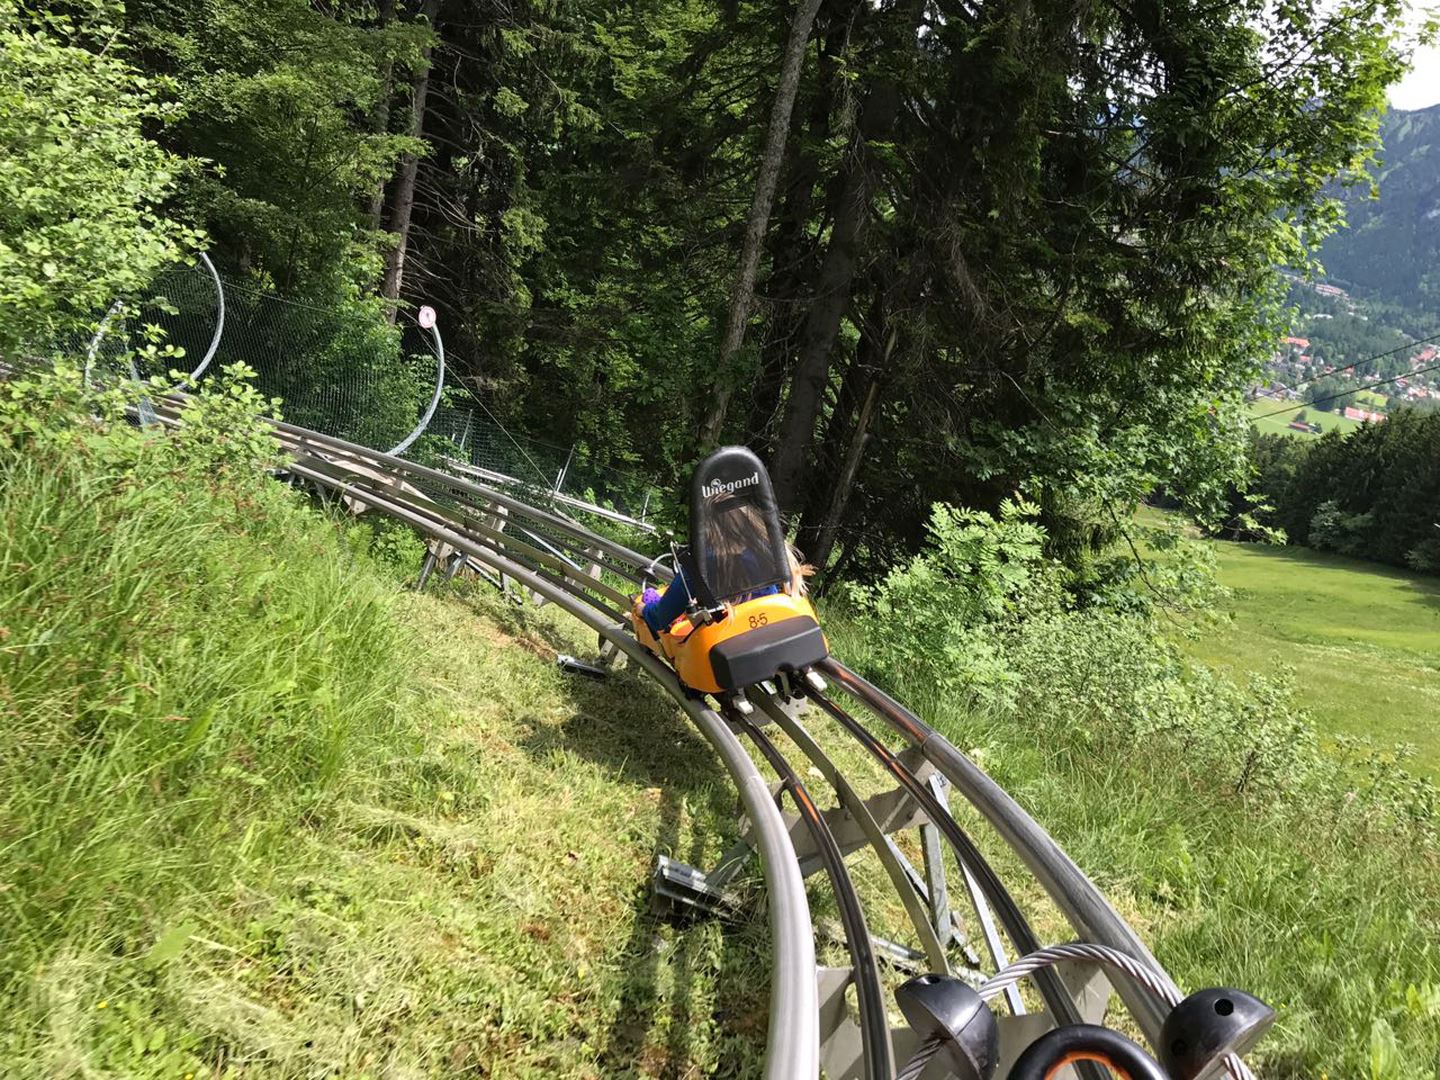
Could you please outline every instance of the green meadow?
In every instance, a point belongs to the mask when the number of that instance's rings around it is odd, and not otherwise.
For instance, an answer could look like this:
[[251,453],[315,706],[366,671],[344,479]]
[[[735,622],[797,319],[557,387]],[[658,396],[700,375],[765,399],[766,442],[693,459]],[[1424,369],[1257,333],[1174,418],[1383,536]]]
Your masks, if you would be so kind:
[[1294,671],[1297,696],[1322,730],[1415,745],[1418,770],[1432,774],[1440,773],[1440,579],[1302,548],[1216,542],[1220,581],[1233,592],[1226,606],[1229,618],[1183,646],[1196,659],[1243,679],[1251,672],[1270,673],[1284,666]]
[[1350,431],[1359,429],[1361,422],[1348,419],[1338,413],[1326,412],[1307,405],[1295,405],[1291,409],[1284,403],[1266,399],[1258,399],[1250,403],[1249,410],[1256,427],[1263,434],[1279,434],[1302,438],[1312,438],[1317,436],[1289,428],[1289,424],[1303,411],[1308,422],[1321,424],[1322,433],[1333,430]]

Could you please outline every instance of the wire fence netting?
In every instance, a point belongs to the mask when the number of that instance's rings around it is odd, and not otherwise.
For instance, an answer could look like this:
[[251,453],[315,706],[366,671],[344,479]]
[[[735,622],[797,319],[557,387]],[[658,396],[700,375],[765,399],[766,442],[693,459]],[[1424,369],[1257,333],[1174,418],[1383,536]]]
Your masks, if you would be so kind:
[[[255,371],[257,390],[281,400],[280,411],[286,421],[383,451],[396,447],[417,427],[435,391],[439,358],[432,335],[405,316],[393,327],[366,300],[342,307],[324,307],[286,298],[199,265],[172,268],[158,277],[144,296],[113,305],[92,336],[61,342],[61,351],[81,363],[92,380],[157,380],[166,388],[185,389],[200,366],[206,379],[241,361]],[[558,500],[595,503],[643,521],[666,498],[648,477],[594,463],[584,447],[560,445],[510,431],[480,396],[450,380],[423,434],[404,452],[407,457],[466,470],[480,478]]]
[[479,398],[463,390],[452,393],[429,424],[421,450],[477,471],[480,477],[523,487],[533,494],[548,494],[609,507],[642,521],[663,504],[664,496],[652,479],[637,473],[596,464],[580,446],[566,446],[520,435],[503,426]]

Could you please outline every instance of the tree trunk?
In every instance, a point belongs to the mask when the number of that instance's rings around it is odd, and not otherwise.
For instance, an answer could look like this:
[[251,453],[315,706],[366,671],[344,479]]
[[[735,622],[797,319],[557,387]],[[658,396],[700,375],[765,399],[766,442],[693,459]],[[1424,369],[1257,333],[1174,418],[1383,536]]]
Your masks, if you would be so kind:
[[[396,190],[391,229],[397,238],[387,260],[382,297],[393,302],[387,317],[393,325],[401,290],[419,165],[419,154],[406,154]],[[430,69],[431,49],[428,45],[422,54],[422,65],[413,80],[412,115],[408,135],[419,140],[423,133]],[[439,4],[438,0],[425,0],[421,15],[434,29]]]
[[899,95],[897,86],[888,82],[872,90],[861,116],[860,130],[839,195],[830,242],[818,275],[814,297],[806,318],[778,444],[771,470],[778,501],[783,512],[796,511],[806,456],[811,445],[824,391],[830,376],[830,355],[844,314],[850,303],[850,292],[870,211],[873,177],[866,144],[889,133],[898,111]]
[[[807,316],[779,439],[770,469],[781,510],[793,513],[798,509],[803,476],[829,374],[830,356],[843,316],[850,302],[850,292],[868,219],[876,171],[869,144],[887,139],[895,126],[901,102],[900,87],[894,78],[880,79],[867,96],[852,146],[833,218],[831,236]],[[925,0],[913,0],[893,12],[889,30],[895,49],[913,53],[915,46],[914,30],[923,13]]]
[[753,301],[761,248],[771,212],[775,190],[788,136],[791,116],[810,30],[822,0],[799,0],[792,22],[781,69],[755,189],[742,244],[740,263],[732,292],[720,353],[719,378],[710,410],[701,426],[700,441],[702,446],[716,444],[724,424],[732,391],[728,382],[731,366],[742,345]]
[[877,376],[871,382],[852,432],[849,446],[835,486],[831,501],[810,557],[815,566],[823,568],[828,561],[834,545],[837,530],[859,471],[868,437],[868,431],[879,396],[880,380]]
[[[394,60],[386,60],[383,69],[381,94],[371,117],[371,133],[377,135],[388,133],[390,124],[390,106],[393,90]],[[383,212],[387,183],[386,177],[376,183],[367,214],[373,230],[379,231],[383,225]],[[394,19],[396,0],[381,0],[378,19],[379,28],[384,31]]]
[[855,354],[844,376],[815,462],[820,474],[810,486],[797,543],[822,569],[834,549],[836,533],[854,485],[881,390],[891,378],[891,361],[898,339],[898,330],[889,317],[892,294],[880,274],[875,281],[875,292],[864,320]]
[[759,370],[749,390],[744,425],[747,444],[768,456],[768,445],[774,435],[796,335],[793,321],[787,318],[813,274],[817,260],[809,230],[815,202],[814,192],[820,177],[819,156],[814,148],[823,145],[830,136],[831,107],[835,97],[836,59],[849,37],[849,21],[832,17],[823,33],[816,90],[810,104],[805,136],[794,149],[784,188],[786,192],[778,223],[770,238],[771,273],[765,288],[780,315],[767,319],[767,332],[761,345]]

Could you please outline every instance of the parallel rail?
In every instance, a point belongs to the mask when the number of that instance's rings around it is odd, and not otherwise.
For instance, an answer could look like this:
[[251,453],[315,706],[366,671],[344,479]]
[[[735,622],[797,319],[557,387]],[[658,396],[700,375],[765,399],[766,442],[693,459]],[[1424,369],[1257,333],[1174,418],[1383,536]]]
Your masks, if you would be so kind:
[[[737,788],[761,862],[773,949],[764,1076],[769,1080],[802,1080],[819,1076],[823,1040],[813,927],[801,866],[775,795],[736,733],[747,734],[793,799],[838,899],[857,992],[860,1063],[850,1075],[889,1080],[896,1076],[896,1054],[879,977],[876,950],[840,847],[790,761],[758,725],[727,706],[722,714],[687,692],[670,669],[636,641],[624,614],[631,594],[603,580],[607,574],[629,585],[672,576],[652,559],[552,508],[534,505],[498,487],[277,421],[274,434],[289,456],[285,469],[291,476],[407,524],[431,542],[566,611],[658,684],[675,701],[710,744]],[[1153,973],[1153,986],[1122,978],[1114,987],[1140,1030],[1154,1047],[1176,985],[1096,887],[1031,816],[973,762],[904,706],[833,657],[819,669],[844,694],[893,729],[960,792],[1006,846],[1018,856],[1080,939],[1117,950]],[[928,787],[889,747],[827,693],[811,690],[806,695],[873,756],[950,844],[965,874],[978,920],[987,927],[991,908],[1018,953],[1033,953],[1040,945],[1024,913],[969,835]],[[782,710],[779,698],[756,687],[750,697],[771,720],[777,721],[834,788],[842,806],[859,822],[905,904],[932,970],[949,971],[945,952],[925,920],[926,905],[895,847],[885,839],[854,790],[806,731]],[[1055,1024],[1081,1020],[1070,990],[1052,967],[1035,972],[1035,984]],[[177,399],[155,403],[161,423],[178,424]],[[1250,1071],[1236,1058],[1226,1062],[1233,1077],[1244,1080]],[[1003,964],[1001,942],[992,940],[991,953]]]

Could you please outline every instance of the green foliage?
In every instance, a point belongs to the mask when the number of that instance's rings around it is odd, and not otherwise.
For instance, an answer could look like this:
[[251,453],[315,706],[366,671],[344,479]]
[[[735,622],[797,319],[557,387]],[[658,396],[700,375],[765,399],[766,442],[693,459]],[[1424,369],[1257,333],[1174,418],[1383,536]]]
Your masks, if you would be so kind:
[[152,275],[198,241],[196,234],[164,218],[160,206],[173,192],[186,165],[148,139],[148,131],[175,122],[178,108],[161,97],[162,84],[137,72],[115,25],[122,12],[117,6],[96,0],[60,9],[8,0],[0,8],[0,283],[0,356],[12,361],[27,353],[47,354],[60,343],[86,339],[111,303],[142,288]]
[[1427,572],[1435,567],[1440,535],[1440,413],[1399,408],[1383,423],[1366,425],[1350,434],[1330,433],[1320,439],[1304,443],[1265,436],[1255,441],[1252,452],[1256,476],[1253,487],[1273,509],[1260,515],[1261,521],[1283,528],[1293,542]]
[[1095,610],[1105,619],[1118,613],[1144,617],[1157,607],[1198,615],[1203,623],[1226,592],[1216,583],[1216,558],[1209,544],[1187,535],[1177,521],[1127,529],[1127,545],[1093,554],[1076,571],[1047,554],[1047,530],[1038,522],[1040,507],[1019,498],[1002,501],[999,516],[941,505],[933,507],[926,548],[872,586],[853,585],[841,590],[847,608],[871,617],[878,627],[866,650],[895,677],[909,670],[921,671],[930,683],[986,707],[1013,707],[1019,679],[1010,649],[1040,624],[1063,626],[1078,611]]
[[348,527],[345,532],[346,545],[353,554],[368,559],[377,570],[396,581],[413,581],[426,551],[425,541],[408,526],[389,518],[377,517],[371,520],[358,522]]
[[1366,552],[1374,526],[1373,514],[1348,514],[1340,510],[1336,501],[1328,500],[1318,507],[1310,522],[1308,537],[1311,546],[1323,551],[1331,551],[1350,556],[1361,556]]
[[[833,649],[850,663],[872,674],[971,754],[1044,825],[1126,914],[1182,986],[1241,984],[1277,1006],[1281,1019],[1258,1053],[1261,1075],[1283,1078],[1367,1075],[1373,1038],[1381,1039],[1389,1076],[1424,1076],[1440,1047],[1440,1018],[1430,1005],[1440,968],[1433,944],[1440,922],[1440,803],[1435,785],[1408,772],[1406,751],[1352,738],[1321,737],[1297,702],[1294,680],[1274,674],[1237,683],[1183,657],[1153,617],[1098,607],[1033,609],[1024,620],[981,623],[971,633],[988,666],[981,679],[939,681],[926,652],[943,648],[944,636],[919,633],[909,610],[894,608],[881,623],[874,608],[853,613],[833,604],[824,614]],[[925,581],[937,589],[974,590],[934,574]]]
[[[1040,505],[1054,555],[1085,575],[1088,548],[1104,547],[1107,511],[1162,487],[1211,518],[1245,470],[1242,391],[1283,315],[1276,265],[1305,268],[1316,243],[1339,222],[1335,188],[1363,178],[1385,88],[1402,70],[1391,28],[1399,0],[1212,5],[1166,13],[1108,8],[1083,21],[1062,1],[981,10],[919,34],[912,7],[845,3],[820,11],[805,59],[746,350],[722,371],[713,358],[774,89],[777,44],[791,8],[770,1],[723,8],[662,0],[622,9],[587,2],[466,12],[412,1],[316,6],[304,0],[138,0],[125,6],[118,53],[147,72],[131,112],[185,167],[141,139],[128,154],[106,150],[143,208],[160,199],[206,228],[219,262],[258,288],[344,312],[356,340],[315,341],[288,325],[265,350],[281,374],[272,384],[297,422],[333,423],[332,385],[406,368],[372,294],[383,258],[408,220],[403,299],[437,304],[459,375],[485,394],[506,423],[569,448],[588,464],[674,479],[685,473],[717,385],[736,390],[726,437],[789,454],[800,464],[785,510],[800,518],[802,547],[843,552],[851,573],[873,579],[924,542],[931,505],[941,500],[995,511],[1016,490]],[[103,308],[174,254],[157,222],[134,219],[120,245],[70,211],[104,143],[43,212],[108,254],[151,243],[127,282],[90,275],[83,304]],[[38,37],[117,79],[115,49],[47,14]],[[879,373],[861,469],[829,522],[836,476],[874,374]],[[414,402],[405,376],[369,392],[393,412],[345,433],[375,443]],[[809,396],[819,415],[791,418],[788,404]],[[417,117],[413,93],[424,71],[432,89]],[[59,116],[36,86],[32,114]],[[173,104],[159,110],[150,94],[162,81]]]
[[370,121],[389,112],[390,76],[402,77],[417,64],[430,31],[406,19],[382,27],[367,25],[364,11],[350,4],[324,11],[303,0],[268,0],[262,3],[137,0],[126,5],[127,28],[148,68],[170,79],[185,116],[165,133],[166,143],[201,167],[189,170],[178,194],[180,203],[207,226],[219,258],[278,285],[283,292],[335,304],[371,291],[378,280],[385,242],[361,207],[393,170],[400,154],[416,148],[412,141]]
[[262,386],[283,402],[286,420],[385,451],[412,430],[434,388],[435,362],[432,356],[404,356],[399,329],[389,324],[375,298],[337,300],[323,307],[287,301],[274,293],[242,287],[227,290],[229,331],[225,355],[240,357],[259,372]]
[[1193,616],[1205,624],[1229,593],[1217,579],[1217,559],[1212,545],[1194,535],[1179,515],[1166,515],[1151,523],[1133,522],[1123,529],[1123,542],[1088,558],[1077,571],[1072,571],[1069,590],[1082,605],[1135,614],[1147,614],[1159,608],[1167,612]]
[[871,587],[857,586],[846,591],[851,602],[878,622],[874,653],[892,672],[915,666],[939,687],[964,692],[988,701],[1004,700],[1013,678],[996,647],[998,629],[1015,626],[1028,615],[1061,606],[1062,568],[1043,554],[1044,531],[1035,521],[1039,507],[1018,499],[1003,501],[998,519],[985,512],[938,505],[932,511],[927,549]]
[[1294,671],[1297,698],[1327,739],[1346,733],[1373,738],[1382,744],[1409,743],[1417,746],[1411,769],[1433,777],[1440,773],[1440,732],[1433,723],[1435,694],[1440,691],[1440,582],[1367,562],[1300,548],[1246,543],[1212,542],[1220,578],[1230,590],[1215,619],[1197,625],[1186,619],[1177,637],[1185,653],[1236,679],[1248,679],[1250,672]]

